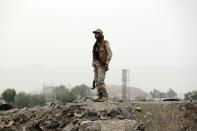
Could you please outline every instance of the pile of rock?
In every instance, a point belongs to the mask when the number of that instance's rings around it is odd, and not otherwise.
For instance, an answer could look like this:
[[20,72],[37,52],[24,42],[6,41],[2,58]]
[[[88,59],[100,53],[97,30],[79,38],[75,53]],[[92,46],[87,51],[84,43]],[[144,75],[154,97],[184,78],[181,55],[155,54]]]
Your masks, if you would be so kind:
[[130,106],[121,106],[117,103],[106,102],[102,103],[86,102],[80,103],[72,103],[65,105],[57,105],[40,107],[38,106],[33,108],[13,109],[6,111],[0,111],[0,130],[18,131],[24,130],[31,131],[52,131],[56,130],[73,131],[107,131],[112,130],[117,131],[126,130],[131,131],[137,129],[137,122],[134,115],[135,113],[140,111],[139,108],[134,107]]

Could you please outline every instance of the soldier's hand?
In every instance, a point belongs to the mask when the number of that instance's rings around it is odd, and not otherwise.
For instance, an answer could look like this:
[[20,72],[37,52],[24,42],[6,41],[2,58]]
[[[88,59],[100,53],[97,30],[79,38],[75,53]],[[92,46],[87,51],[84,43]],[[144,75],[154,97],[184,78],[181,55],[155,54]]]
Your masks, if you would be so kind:
[[93,80],[92,87],[91,89],[95,89],[96,86],[95,83],[96,85],[95,81],[96,80]]
[[109,69],[108,64],[106,64],[105,67],[105,71],[108,71]]

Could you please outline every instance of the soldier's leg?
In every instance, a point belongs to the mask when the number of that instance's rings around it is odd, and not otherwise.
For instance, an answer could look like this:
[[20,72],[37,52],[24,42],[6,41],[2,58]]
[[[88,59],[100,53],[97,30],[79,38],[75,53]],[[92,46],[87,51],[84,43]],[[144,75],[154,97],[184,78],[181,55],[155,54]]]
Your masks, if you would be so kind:
[[98,66],[98,77],[96,83],[97,91],[102,93],[105,92],[106,92],[105,83],[104,83],[106,71],[105,72],[105,67],[103,66]]
[[[94,67],[94,81],[93,79],[94,83],[93,82],[94,85],[97,89],[97,96],[98,96],[97,100],[100,100],[102,96],[101,94],[102,93],[98,91],[98,87],[96,86],[98,79],[98,66]],[[94,89],[93,87],[92,89]]]
[[95,84],[98,78],[98,67],[94,67],[94,78]]
[[90,89],[95,89],[96,85],[96,82],[98,78],[98,68],[96,67],[94,67],[94,77],[92,85],[92,88]]

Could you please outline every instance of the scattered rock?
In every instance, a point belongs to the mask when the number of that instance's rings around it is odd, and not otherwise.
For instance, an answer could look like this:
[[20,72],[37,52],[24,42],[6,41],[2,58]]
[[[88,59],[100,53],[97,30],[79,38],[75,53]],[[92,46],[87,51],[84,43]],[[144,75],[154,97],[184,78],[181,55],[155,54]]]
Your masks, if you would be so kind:
[[123,103],[125,101],[121,100],[119,100],[117,101]]
[[125,131],[135,131],[137,125],[137,121],[135,120],[129,120],[125,122]]
[[142,111],[142,108],[140,107],[135,107],[134,109],[138,111]]
[[86,114],[86,118],[90,120],[94,120],[95,119],[99,116],[97,112],[93,111],[87,110]]
[[14,107],[10,104],[6,103],[0,105],[0,110],[8,110],[13,108]]
[[168,98],[163,100],[164,102],[167,101],[180,101],[180,99],[174,98]]
[[102,131],[133,131],[135,130],[142,131],[169,130],[167,131],[183,130],[196,131],[197,127],[196,123],[197,121],[197,103],[193,102],[187,102],[183,103],[179,102],[152,102],[137,103],[115,102],[110,101],[98,103],[87,101],[83,103],[71,103],[64,105],[56,105],[50,108],[50,105],[41,107],[42,106],[36,106],[32,108],[28,108],[18,109],[14,108],[9,110],[0,111],[0,131],[62,131]]
[[8,124],[4,125],[4,127],[9,127],[13,125],[15,123],[13,121],[9,121]]
[[116,117],[121,114],[121,109],[119,108],[115,109],[113,109],[110,111],[109,112],[107,115],[111,117]]
[[90,121],[84,121],[80,124],[79,131],[101,131],[101,125],[98,123],[97,123]]
[[40,127],[39,122],[40,121],[29,121],[27,124],[26,130],[29,131],[42,131],[44,130]]
[[70,124],[68,125],[61,130],[65,131],[70,131],[74,129],[75,128],[73,124]]
[[59,127],[60,125],[61,124],[57,121],[50,121],[50,123],[48,127],[50,128],[48,129],[55,129]]

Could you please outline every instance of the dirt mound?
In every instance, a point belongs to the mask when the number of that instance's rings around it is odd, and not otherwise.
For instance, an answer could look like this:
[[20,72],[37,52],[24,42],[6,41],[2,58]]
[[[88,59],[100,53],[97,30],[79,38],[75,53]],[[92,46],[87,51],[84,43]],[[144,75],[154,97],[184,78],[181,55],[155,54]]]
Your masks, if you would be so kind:
[[151,131],[196,131],[197,129],[197,103],[193,102],[194,103],[186,102],[159,102],[157,103],[137,103],[133,105],[143,106],[142,107],[143,109],[141,113],[137,113],[138,122],[139,122],[144,126],[146,130]]
[[89,101],[78,103],[71,103],[64,105],[57,105],[40,107],[17,109],[13,109],[6,111],[0,111],[0,131],[111,131],[109,130],[118,131],[178,131],[197,131],[197,103],[181,102],[131,102],[117,102],[109,101],[97,103]]

